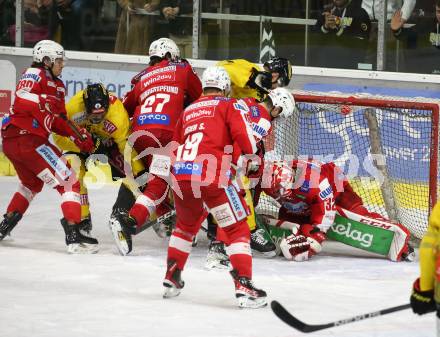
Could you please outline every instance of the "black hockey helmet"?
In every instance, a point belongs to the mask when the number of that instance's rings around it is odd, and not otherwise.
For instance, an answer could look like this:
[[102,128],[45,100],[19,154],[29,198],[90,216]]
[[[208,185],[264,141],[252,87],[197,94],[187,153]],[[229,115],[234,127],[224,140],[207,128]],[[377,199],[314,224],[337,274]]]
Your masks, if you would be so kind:
[[101,83],[93,83],[95,84],[88,85],[83,92],[83,99],[86,109],[86,113],[88,118],[91,123],[96,124],[100,123],[103,119],[109,107],[110,100],[108,91],[104,87]]
[[292,67],[290,62],[288,59],[279,57],[274,57],[264,63],[264,67],[272,73],[275,72],[279,73],[278,84],[281,87],[287,86],[289,83],[292,77]]

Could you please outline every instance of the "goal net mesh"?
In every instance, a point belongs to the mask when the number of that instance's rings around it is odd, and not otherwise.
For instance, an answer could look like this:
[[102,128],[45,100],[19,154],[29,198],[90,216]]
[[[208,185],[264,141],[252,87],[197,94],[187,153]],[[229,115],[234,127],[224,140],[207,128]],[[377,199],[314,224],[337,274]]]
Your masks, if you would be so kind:
[[[421,238],[426,230],[429,211],[436,199],[438,171],[438,102],[419,99],[409,100],[405,98],[368,96],[345,96],[336,94],[303,92],[294,92],[298,112],[288,119],[276,120],[272,132],[265,140],[266,152],[265,160],[287,160],[300,157],[316,159],[325,162],[332,161],[344,171],[354,189],[363,200],[365,206],[371,211],[377,212],[387,218],[398,221],[406,226],[416,238]],[[276,217],[280,205],[273,199],[263,194],[256,211]]]

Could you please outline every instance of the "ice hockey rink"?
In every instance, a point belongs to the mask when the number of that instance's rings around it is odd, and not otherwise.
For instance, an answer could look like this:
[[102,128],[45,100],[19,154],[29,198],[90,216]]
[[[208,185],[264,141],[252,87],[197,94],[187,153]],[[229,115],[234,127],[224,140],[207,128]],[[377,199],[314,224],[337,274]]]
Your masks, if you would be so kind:
[[[186,284],[180,296],[173,299],[162,300],[162,280],[164,275],[167,242],[149,230],[134,238],[134,250],[131,256],[119,256],[113,243],[107,224],[117,190],[115,185],[91,185],[89,196],[94,226],[94,235],[100,240],[100,252],[95,255],[68,255],[65,250],[64,234],[60,224],[60,198],[56,192],[46,188],[35,198],[26,215],[13,232],[13,236],[0,243],[0,336],[9,337],[71,337],[100,336],[104,337],[179,336],[221,337],[225,336],[274,337],[300,336],[304,335],[281,322],[268,308],[253,310],[239,310],[236,305],[232,280],[226,270],[206,271],[204,265],[208,243],[204,234],[199,235],[199,244],[194,249],[183,275]],[[310,324],[320,324],[407,303],[412,283],[418,275],[418,262],[395,263],[382,259],[363,256],[347,256],[347,252],[329,242],[323,253],[306,262],[294,263],[279,258],[267,259],[256,257],[254,261],[254,279],[256,286],[268,291],[269,300],[276,299],[298,318]],[[435,336],[435,315],[416,316],[409,309],[399,312],[313,333],[314,336],[384,337]],[[10,198],[17,188],[17,179],[13,177],[0,177],[0,208],[3,213]]]

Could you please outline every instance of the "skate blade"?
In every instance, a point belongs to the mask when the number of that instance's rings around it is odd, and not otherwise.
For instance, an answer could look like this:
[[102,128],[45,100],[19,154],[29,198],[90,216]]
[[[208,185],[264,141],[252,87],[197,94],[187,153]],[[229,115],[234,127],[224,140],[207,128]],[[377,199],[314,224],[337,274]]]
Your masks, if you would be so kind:
[[216,260],[212,260],[214,261],[206,261],[205,265],[205,269],[210,270],[216,269],[225,270],[230,269],[230,263],[231,262],[222,260],[223,261]]
[[237,298],[238,306],[239,308],[246,309],[255,309],[262,308],[267,306],[267,297],[253,298],[242,296]]
[[266,252],[262,252],[252,249],[252,253],[258,256],[261,256],[265,258],[272,258],[277,256],[277,254],[276,250]]
[[164,287],[163,298],[170,298],[177,297],[179,294],[180,296],[181,289],[177,288],[168,281],[166,279],[163,283]]
[[15,240],[11,237],[11,235],[9,234],[5,236],[0,235],[0,242],[2,241],[7,242]]
[[109,222],[109,226],[115,243],[120,254],[120,255],[125,256],[129,254],[130,250],[124,234],[121,227],[120,223],[118,221],[111,219]]
[[74,244],[69,244],[67,247],[67,252],[70,254],[94,254],[98,252],[99,250],[99,246],[94,244],[76,243]]
[[415,260],[416,256],[415,252],[412,252],[408,254],[403,257],[402,258],[403,261],[412,262]]

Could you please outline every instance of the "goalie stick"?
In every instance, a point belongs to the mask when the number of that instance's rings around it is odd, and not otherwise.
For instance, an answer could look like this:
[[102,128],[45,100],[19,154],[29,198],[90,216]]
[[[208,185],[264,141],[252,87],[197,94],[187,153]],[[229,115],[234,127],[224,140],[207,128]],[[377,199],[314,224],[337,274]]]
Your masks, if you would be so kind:
[[316,324],[316,325],[304,323],[289,313],[280,303],[276,301],[272,301],[271,304],[272,311],[274,312],[277,317],[290,326],[304,333],[308,333],[342,325],[359,321],[366,319],[384,315],[398,311],[403,310],[410,308],[410,303],[406,304],[376,311],[364,314],[359,315],[325,324]]

